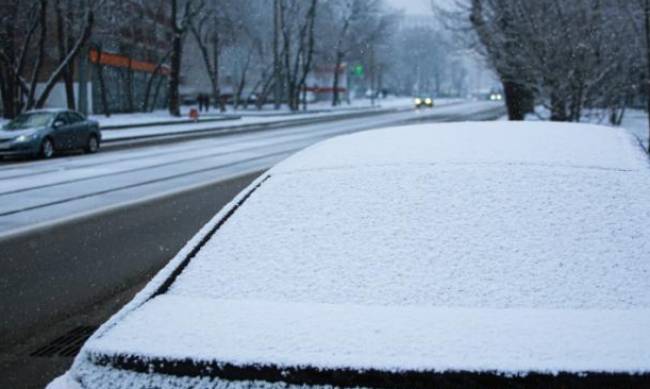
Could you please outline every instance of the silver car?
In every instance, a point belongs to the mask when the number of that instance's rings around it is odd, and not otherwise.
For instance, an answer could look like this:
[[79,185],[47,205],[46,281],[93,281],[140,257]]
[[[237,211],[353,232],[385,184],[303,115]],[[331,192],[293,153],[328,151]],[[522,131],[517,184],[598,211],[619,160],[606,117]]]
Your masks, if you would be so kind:
[[78,150],[83,150],[89,153],[97,152],[101,142],[101,133],[98,123],[88,119],[80,113],[64,109],[59,110],[40,110],[30,111],[22,114],[6,124],[0,130],[0,156],[29,156],[45,158],[51,158],[57,151]]

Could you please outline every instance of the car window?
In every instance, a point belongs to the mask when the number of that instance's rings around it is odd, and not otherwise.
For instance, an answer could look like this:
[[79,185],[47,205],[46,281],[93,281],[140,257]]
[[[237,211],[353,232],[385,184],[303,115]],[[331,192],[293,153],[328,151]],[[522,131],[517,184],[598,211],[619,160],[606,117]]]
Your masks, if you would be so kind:
[[67,124],[72,124],[77,123],[81,121],[81,118],[77,115],[76,115],[72,112],[66,112],[65,115]]
[[70,123],[74,123],[84,121],[85,119],[82,115],[76,112],[68,112],[68,118],[70,119]]
[[70,123],[70,122],[66,114],[67,113],[61,113],[57,115],[56,120],[57,121],[63,122],[64,125],[66,125]]
[[38,112],[36,113],[28,113],[22,114],[17,117],[13,120],[6,124],[4,127],[5,130],[20,130],[29,128],[46,126],[51,120],[53,115],[51,113],[43,112]]

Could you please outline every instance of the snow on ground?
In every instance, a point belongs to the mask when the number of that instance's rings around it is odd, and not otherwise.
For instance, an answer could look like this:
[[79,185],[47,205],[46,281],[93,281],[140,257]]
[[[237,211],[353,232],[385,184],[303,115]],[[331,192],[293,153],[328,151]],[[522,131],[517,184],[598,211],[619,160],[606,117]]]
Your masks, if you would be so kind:
[[[386,99],[377,100],[374,108],[371,104],[370,100],[364,99],[352,100],[350,105],[345,103],[336,107],[332,107],[330,102],[317,102],[308,105],[308,111],[305,113],[292,113],[285,106],[278,111],[274,110],[272,105],[266,105],[261,111],[254,108],[234,110],[232,106],[228,106],[225,114],[229,115],[252,116],[276,116],[274,115],[288,116],[310,114],[328,112],[343,112],[352,110],[367,109],[392,108],[408,106],[412,106],[412,99],[404,97],[391,97]],[[187,121],[190,109],[199,107],[195,106],[181,106],[181,117],[174,117],[170,116],[167,110],[159,110],[149,113],[114,114],[109,117],[102,115],[90,115],[90,118],[99,122],[101,126],[108,126],[134,124],[141,124],[154,123],[164,121]],[[207,119],[220,117],[221,113],[212,107],[209,112],[202,112],[199,117]],[[440,101],[440,104],[447,104],[458,101],[458,99],[445,99]]]
[[[491,371],[496,368],[503,372],[556,372],[566,370],[568,365],[572,371],[647,371],[650,339],[646,334],[650,324],[650,311],[594,310],[452,308],[404,305],[390,306],[222,300],[166,296],[156,298],[129,317],[107,337],[96,340],[90,348],[109,354],[142,349],[142,357],[167,356],[182,360],[190,354],[194,360],[209,361],[215,358],[238,365],[259,364],[275,364],[281,366],[300,366],[306,364],[323,368],[379,368],[390,371],[419,370],[449,371],[461,368],[465,371]],[[173,347],[160,339],[173,339],[177,346]]]
[[[346,109],[325,111],[289,113],[278,115],[249,115],[237,120],[229,120],[221,122],[213,122],[151,126],[128,129],[103,130],[102,135],[104,140],[113,140],[137,137],[144,137],[154,135],[158,136],[169,134],[176,134],[189,131],[194,131],[204,129],[226,129],[238,126],[253,124],[271,123],[281,121],[288,121],[327,116],[340,114],[346,112]],[[425,114],[432,112],[448,113],[455,108],[451,106],[462,107],[463,100],[453,99],[447,99],[441,101],[433,111],[426,110]],[[372,109],[393,108],[408,108],[413,106],[411,99],[407,100],[403,99],[392,99],[393,104],[389,106],[379,105]],[[476,103],[468,103],[468,106],[462,109],[485,109],[484,104]]]
[[649,132],[648,115],[644,111],[640,110],[628,110],[625,115],[621,126],[627,129],[639,139],[644,146],[646,150],[648,149],[649,137]]
[[[648,119],[648,115],[645,111],[638,109],[627,109],[624,115],[622,123],[620,127],[625,129],[635,136],[647,150],[650,139]],[[608,119],[606,114],[601,110],[594,110],[585,114],[581,122],[602,125],[608,125]],[[526,115],[526,121],[539,121],[548,120],[550,116],[550,111],[542,106],[535,108],[535,113]],[[503,121],[508,120],[506,115],[499,120]]]
[[109,130],[102,130],[102,136],[104,140],[109,140],[151,136],[169,135],[205,129],[226,129],[235,126],[253,124],[270,123],[279,121],[304,119],[318,114],[295,114],[295,115],[259,117],[252,116],[239,119],[214,122],[185,123],[181,124],[165,125],[154,125],[143,127]]
[[608,127],[570,124],[496,122],[412,126],[365,132],[331,139],[302,151],[269,171],[270,177],[202,248],[166,293],[141,304],[229,208],[217,215],[138,297],[99,330],[85,346],[71,374],[99,385],[117,377],[114,372],[90,365],[87,358],[95,353],[119,353],[244,363],[360,368],[500,371],[508,373],[569,371],[650,372],[650,263],[646,260],[650,247],[650,193],[638,189],[650,186],[650,172],[646,157],[628,134]]
[[[272,131],[240,133],[233,132],[231,127],[224,128],[224,136],[84,156],[68,155],[45,161],[13,162],[3,163],[0,168],[0,235],[32,228],[37,225],[78,217],[80,213],[96,212],[101,209],[179,191],[253,171],[265,170],[296,151],[328,137],[371,128],[377,128],[413,120],[422,120],[426,115],[432,120],[460,120],[483,115],[501,107],[492,102],[458,104],[429,110],[405,110],[401,112],[367,116],[330,122],[304,124],[283,128],[279,126]],[[123,130],[105,131],[104,137],[148,135],[157,130],[174,132],[215,127],[205,123],[191,125],[177,125]],[[258,120],[265,118],[248,118]]]

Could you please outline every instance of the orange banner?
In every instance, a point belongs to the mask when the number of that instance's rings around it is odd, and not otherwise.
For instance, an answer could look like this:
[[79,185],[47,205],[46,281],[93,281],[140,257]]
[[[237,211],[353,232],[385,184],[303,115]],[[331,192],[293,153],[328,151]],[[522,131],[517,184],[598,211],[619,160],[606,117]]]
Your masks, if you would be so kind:
[[[101,55],[96,49],[91,49],[89,53],[89,58],[92,63],[100,63],[104,65],[125,68],[130,68],[137,71],[152,73],[156,70],[156,65],[151,63],[130,59],[129,57],[117,54],[105,52],[101,52]],[[158,72],[159,74],[168,75],[169,73],[169,68],[163,65]]]

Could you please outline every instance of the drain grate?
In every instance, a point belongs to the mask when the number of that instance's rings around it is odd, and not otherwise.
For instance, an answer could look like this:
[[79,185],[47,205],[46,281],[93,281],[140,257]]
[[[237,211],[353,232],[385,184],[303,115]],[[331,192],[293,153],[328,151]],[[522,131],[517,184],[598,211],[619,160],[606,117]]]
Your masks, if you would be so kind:
[[30,356],[39,357],[73,357],[77,354],[84,343],[95,331],[99,327],[95,326],[80,326],[75,328],[63,335],[58,337],[47,344],[39,348],[30,354]]

